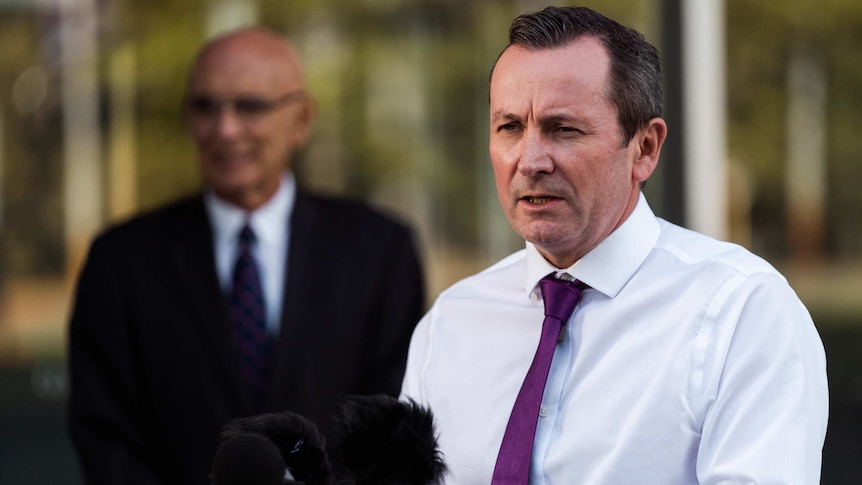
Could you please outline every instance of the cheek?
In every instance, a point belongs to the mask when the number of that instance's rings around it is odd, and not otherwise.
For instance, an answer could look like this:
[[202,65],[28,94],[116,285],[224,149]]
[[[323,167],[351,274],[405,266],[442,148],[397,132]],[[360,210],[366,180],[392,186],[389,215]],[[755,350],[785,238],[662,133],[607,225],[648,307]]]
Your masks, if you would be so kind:
[[489,154],[493,170],[496,177],[511,178],[517,164],[517,158],[513,153],[511,147],[506,143],[502,141],[491,141],[489,149]]
[[604,185],[606,189],[615,190],[619,190],[630,185],[632,178],[632,164],[626,152],[618,149],[609,152],[601,157],[596,157],[597,163],[593,164],[594,169],[592,174],[599,183]]
[[494,176],[496,188],[501,202],[503,202],[507,196],[509,191],[513,172],[511,165],[504,163],[498,158],[492,157],[492,168]]
[[190,130],[189,133],[192,141],[199,152],[205,152],[213,143],[211,139],[212,137],[208,135],[208,132],[201,130]]
[[594,181],[592,188],[594,202],[598,213],[593,217],[611,219],[614,223],[630,200],[632,188],[632,171],[626,160],[618,158],[610,161],[613,165],[607,167],[606,171],[593,173]]
[[285,133],[290,133],[283,130],[269,130],[265,132],[261,131],[255,134],[252,140],[257,152],[257,156],[266,170],[271,171],[281,170],[288,162],[296,146],[294,142],[294,137]]
[[273,152],[288,144],[291,137],[281,132],[270,129],[261,129],[250,131],[248,141],[259,150],[268,155]]

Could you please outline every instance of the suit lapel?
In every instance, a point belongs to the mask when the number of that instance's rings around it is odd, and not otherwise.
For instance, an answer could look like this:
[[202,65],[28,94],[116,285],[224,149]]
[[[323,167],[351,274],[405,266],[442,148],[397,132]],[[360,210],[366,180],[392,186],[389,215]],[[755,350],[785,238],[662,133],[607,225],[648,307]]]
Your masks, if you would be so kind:
[[220,289],[216,272],[211,228],[202,198],[198,198],[196,202],[188,206],[188,212],[178,219],[178,225],[174,227],[176,244],[172,252],[174,266],[177,271],[178,278],[197,316],[191,324],[196,326],[200,341],[212,359],[214,371],[224,376],[222,380],[226,386],[226,394],[237,400],[238,409],[251,410],[252,402],[248,387],[244,382],[240,373],[238,352],[232,341],[232,330],[227,305]]
[[[291,382],[297,385],[309,376],[296,376],[292,374],[303,368],[300,364],[300,357],[305,347],[314,341],[310,333],[322,330],[309,322],[315,322],[315,310],[309,303],[316,299],[311,296],[325,284],[326,268],[321,266],[324,262],[318,255],[325,254],[328,236],[321,221],[325,216],[312,198],[298,190],[290,224],[291,229],[283,297],[282,313],[279,339],[275,349],[272,382]],[[286,395],[295,392],[303,392],[303,389],[281,389],[276,386],[270,396],[270,406],[282,406]]]

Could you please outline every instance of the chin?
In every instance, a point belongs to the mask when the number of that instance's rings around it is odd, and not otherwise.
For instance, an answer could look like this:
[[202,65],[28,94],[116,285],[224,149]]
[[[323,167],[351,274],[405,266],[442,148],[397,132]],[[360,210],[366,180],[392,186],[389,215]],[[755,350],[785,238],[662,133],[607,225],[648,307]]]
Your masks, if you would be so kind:
[[565,235],[569,226],[554,219],[549,218],[529,217],[525,216],[516,219],[512,225],[516,232],[521,235],[524,239],[538,244],[538,241],[552,241],[559,238],[560,236]]
[[516,231],[523,239],[535,245],[544,255],[561,253],[562,248],[570,248],[574,245],[577,229],[570,224],[564,224],[546,221],[535,221],[530,223],[521,225]]
[[540,248],[553,248],[559,245],[563,238],[561,236],[558,231],[543,230],[539,228],[532,228],[518,233],[527,241]]
[[235,166],[227,167],[227,166],[210,172],[209,182],[212,186],[220,188],[224,190],[240,190],[245,187],[253,186],[259,182],[260,177],[257,171],[248,166]]
[[210,187],[219,195],[224,198],[230,200],[234,200],[241,197],[248,192],[253,191],[254,183],[250,182],[233,179],[234,180],[220,181],[214,180],[210,183]]

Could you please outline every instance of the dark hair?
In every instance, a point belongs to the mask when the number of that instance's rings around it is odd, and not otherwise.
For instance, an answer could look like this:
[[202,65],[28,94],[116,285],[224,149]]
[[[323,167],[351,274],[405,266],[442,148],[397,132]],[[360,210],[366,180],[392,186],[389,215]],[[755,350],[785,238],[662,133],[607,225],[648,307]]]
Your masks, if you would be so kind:
[[547,7],[541,11],[521,15],[513,20],[509,32],[509,47],[514,45],[530,49],[546,49],[566,46],[584,36],[591,36],[600,40],[610,56],[609,81],[606,96],[618,109],[618,121],[626,146],[640,128],[645,127],[650,119],[662,116],[662,85],[659,54],[656,48],[645,40],[643,35],[592,10],[584,7]]

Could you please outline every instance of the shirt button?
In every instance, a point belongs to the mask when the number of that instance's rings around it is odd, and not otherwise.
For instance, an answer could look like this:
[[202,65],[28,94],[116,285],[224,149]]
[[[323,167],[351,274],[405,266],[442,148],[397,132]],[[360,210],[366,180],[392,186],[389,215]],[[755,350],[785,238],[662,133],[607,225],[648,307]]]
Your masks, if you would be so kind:
[[543,418],[548,416],[548,411],[546,407],[542,406],[540,409],[539,413],[539,417]]

